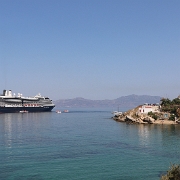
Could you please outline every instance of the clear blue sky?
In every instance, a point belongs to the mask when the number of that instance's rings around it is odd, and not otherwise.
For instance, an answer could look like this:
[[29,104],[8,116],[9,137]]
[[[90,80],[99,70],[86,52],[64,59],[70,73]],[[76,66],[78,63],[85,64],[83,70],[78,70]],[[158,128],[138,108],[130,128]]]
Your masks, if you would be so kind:
[[0,74],[1,78],[0,89],[10,89],[15,93],[21,93],[25,96],[33,96],[40,92],[42,95],[46,95],[54,100],[70,98],[81,97],[88,99],[113,99],[131,94],[144,95],[157,95],[170,98],[171,99],[177,97],[180,93],[180,1],[178,0],[0,0]]

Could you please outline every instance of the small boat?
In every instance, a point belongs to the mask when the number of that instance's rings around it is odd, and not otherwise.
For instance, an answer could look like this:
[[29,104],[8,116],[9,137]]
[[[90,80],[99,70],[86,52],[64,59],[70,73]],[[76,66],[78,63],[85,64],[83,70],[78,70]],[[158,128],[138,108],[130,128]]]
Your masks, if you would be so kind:
[[28,113],[28,111],[24,110],[18,112],[22,113]]
[[114,111],[111,113],[117,116],[118,115],[122,115],[122,112],[116,111]]
[[56,110],[56,113],[60,113],[62,112],[58,110],[57,112]]
[[64,110],[65,113],[69,112],[69,110]]
[[123,115],[121,114],[123,113],[119,111],[119,105],[118,107],[118,111],[114,111],[111,113],[115,116]]

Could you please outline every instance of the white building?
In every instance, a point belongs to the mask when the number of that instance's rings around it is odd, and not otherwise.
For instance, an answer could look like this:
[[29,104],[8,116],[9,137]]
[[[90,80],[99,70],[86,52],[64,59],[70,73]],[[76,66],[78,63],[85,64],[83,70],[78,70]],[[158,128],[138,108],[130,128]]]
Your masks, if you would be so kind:
[[149,112],[155,112],[159,111],[159,106],[155,105],[151,105],[145,104],[143,105],[139,108],[139,112],[137,113],[146,114]]

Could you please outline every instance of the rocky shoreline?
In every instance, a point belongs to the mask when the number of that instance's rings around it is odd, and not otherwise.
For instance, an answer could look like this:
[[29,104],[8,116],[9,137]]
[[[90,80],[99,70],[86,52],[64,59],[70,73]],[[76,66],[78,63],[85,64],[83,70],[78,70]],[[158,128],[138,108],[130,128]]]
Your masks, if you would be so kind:
[[115,121],[120,122],[132,123],[143,124],[162,124],[160,125],[164,124],[171,125],[179,124],[179,122],[177,119],[176,121],[165,119],[156,119],[156,120],[147,114],[137,114],[138,110],[140,106],[137,107],[133,109],[118,115],[116,115],[112,117]]

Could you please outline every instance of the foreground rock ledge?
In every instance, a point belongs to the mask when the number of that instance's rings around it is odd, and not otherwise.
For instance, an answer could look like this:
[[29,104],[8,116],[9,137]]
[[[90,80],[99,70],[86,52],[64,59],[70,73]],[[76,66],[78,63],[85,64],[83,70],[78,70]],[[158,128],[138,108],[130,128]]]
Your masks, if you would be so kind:
[[143,124],[165,124],[170,125],[175,124],[179,124],[179,121],[165,120],[158,119],[156,120],[146,114],[142,114],[141,116],[137,116],[136,113],[138,111],[139,107],[139,106],[133,109],[123,113],[120,115],[116,115],[113,117],[112,117],[115,121],[120,122],[132,123]]

